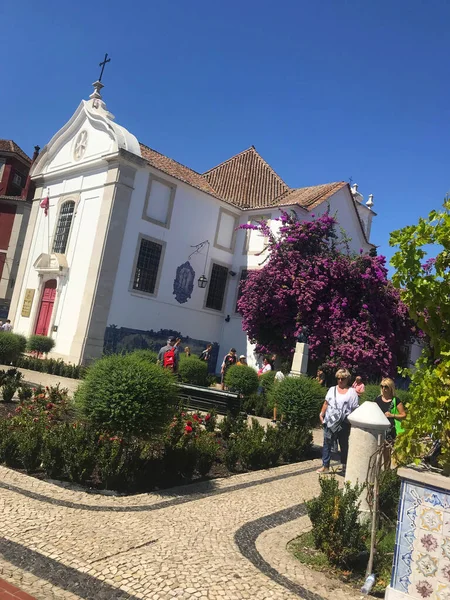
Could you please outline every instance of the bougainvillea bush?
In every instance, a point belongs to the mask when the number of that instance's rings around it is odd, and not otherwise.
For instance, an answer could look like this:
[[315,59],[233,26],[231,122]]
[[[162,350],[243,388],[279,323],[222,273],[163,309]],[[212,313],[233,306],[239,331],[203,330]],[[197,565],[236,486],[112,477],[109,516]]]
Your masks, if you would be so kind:
[[264,222],[254,225],[248,224],[241,227],[257,229],[268,239],[268,257],[261,269],[250,272],[246,281],[242,283],[238,308],[243,318],[243,328],[261,351],[286,356],[293,352],[297,337],[305,326],[309,331],[309,351],[312,365],[322,364],[329,372],[340,366],[374,377],[395,373],[402,346],[411,339],[412,326],[407,309],[400,299],[399,293],[388,280],[384,257],[361,253],[353,255],[345,242],[339,243],[335,231],[337,220],[328,213],[308,221],[299,221],[289,213],[281,212],[279,233],[275,235]]

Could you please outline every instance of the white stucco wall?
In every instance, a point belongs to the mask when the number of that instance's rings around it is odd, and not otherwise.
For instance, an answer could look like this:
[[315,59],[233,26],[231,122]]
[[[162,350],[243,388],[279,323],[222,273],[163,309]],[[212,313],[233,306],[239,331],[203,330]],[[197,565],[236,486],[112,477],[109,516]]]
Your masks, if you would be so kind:
[[[240,315],[235,311],[237,291],[241,270],[259,268],[265,257],[253,251],[258,244],[248,247],[246,231],[237,230],[233,254],[213,246],[221,208],[233,212],[239,217],[239,225],[263,214],[269,218],[272,231],[276,232],[281,224],[274,220],[281,214],[278,209],[243,213],[185,184],[155,170],[141,169],[136,176],[125,236],[107,324],[141,330],[175,329],[185,336],[218,342],[220,346],[219,359],[234,345],[239,353],[246,354],[250,364],[256,364],[257,357],[242,328]],[[205,273],[209,280],[211,264],[215,262],[225,265],[237,275],[229,276],[223,310],[219,312],[203,307],[209,290],[197,288],[197,279],[204,271],[206,248],[199,254],[192,257],[190,262],[195,271],[195,283],[192,296],[187,303],[179,304],[173,294],[173,284],[177,267],[187,261],[193,246],[207,239],[211,241],[211,245]],[[156,294],[151,296],[130,290],[136,252],[140,233],[166,245]],[[151,173],[176,185],[176,189],[170,229],[142,219],[149,176]],[[350,247],[357,253],[361,247],[367,251],[370,247],[364,240],[356,212],[349,194],[344,189],[330,199],[331,212],[336,214],[351,240]],[[297,207],[298,218],[311,219],[311,214]],[[319,214],[326,210],[326,204],[314,213]],[[230,321],[224,321],[229,314]]]
[[[218,219],[221,207],[239,216],[239,211],[181,182],[155,171],[151,172],[177,186],[171,220],[170,229],[142,219],[149,174],[149,169],[142,169],[137,174],[123,244],[108,320],[107,324],[143,330],[170,328],[180,331],[183,335],[206,340],[221,341],[226,309],[219,311],[203,308],[208,290],[197,287],[197,280],[204,272],[206,253],[206,246],[201,253],[192,255],[190,262],[195,272],[195,280],[192,296],[186,304],[179,304],[173,294],[173,285],[177,267],[187,261],[195,245],[207,240],[211,242],[205,274],[209,280],[211,265],[215,262],[233,269],[233,253],[214,247],[214,243]],[[140,233],[165,245],[157,294],[152,296],[130,289],[136,252]],[[228,293],[230,289],[230,277],[228,283]],[[237,249],[240,236],[235,244]]]
[[[54,355],[77,361],[77,357],[70,357],[70,349],[80,312],[98,221],[109,164],[105,161],[97,158],[108,154],[113,148],[112,136],[105,124],[101,129],[98,122],[92,123],[87,113],[79,107],[74,116],[54,137],[49,145],[45,147],[33,169],[33,178],[39,178],[38,188],[42,185],[43,191],[39,192],[34,202],[39,203],[43,197],[49,195],[49,207],[48,216],[44,216],[44,210],[39,208],[35,225],[26,234],[31,237],[29,254],[21,259],[26,261],[22,278],[18,283],[20,290],[17,296],[14,330],[27,336],[34,333],[38,316],[43,286],[49,279],[57,279],[58,286],[50,325],[56,327],[57,331],[49,330],[48,334],[55,339]],[[33,266],[40,255],[52,252],[53,240],[61,202],[69,199],[74,200],[76,204],[65,255],[68,267],[67,274],[44,273],[40,276],[38,270]],[[73,153],[75,141],[81,131],[87,131],[87,143],[84,155],[77,161]],[[26,289],[35,289],[30,317],[23,317],[21,313]]]
[[[21,289],[19,300],[19,307],[14,325],[14,330],[25,335],[34,333],[39,308],[42,284],[39,275],[33,265],[41,253],[48,253],[49,243],[51,248],[58,212],[58,201],[69,193],[81,194],[73,219],[66,255],[69,270],[67,276],[61,279],[54,307],[54,325],[58,327],[57,332],[48,332],[55,340],[54,354],[68,355],[80,310],[92,248],[95,236],[101,200],[103,194],[106,170],[78,178],[77,185],[71,179],[53,183],[51,187],[50,209],[46,218],[42,209],[39,211],[33,240],[25,271],[25,276]],[[36,289],[30,318],[20,316],[26,289]],[[42,283],[55,278],[53,274],[43,276]]]

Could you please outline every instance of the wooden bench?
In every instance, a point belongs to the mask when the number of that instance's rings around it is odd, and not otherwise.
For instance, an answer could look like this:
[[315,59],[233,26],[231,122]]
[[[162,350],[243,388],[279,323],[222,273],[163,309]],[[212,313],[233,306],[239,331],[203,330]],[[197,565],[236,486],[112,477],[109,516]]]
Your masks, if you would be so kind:
[[241,400],[238,394],[213,388],[209,388],[187,384],[178,384],[180,392],[180,397],[184,406],[189,409],[207,412],[214,408],[218,414],[225,415],[229,413],[233,415],[238,415],[241,410]]

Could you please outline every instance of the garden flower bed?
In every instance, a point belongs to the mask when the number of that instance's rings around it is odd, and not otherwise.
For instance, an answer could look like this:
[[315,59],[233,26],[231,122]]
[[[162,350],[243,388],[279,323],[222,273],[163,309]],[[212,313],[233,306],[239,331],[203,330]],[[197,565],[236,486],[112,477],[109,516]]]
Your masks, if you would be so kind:
[[73,482],[90,488],[114,490],[124,493],[144,492],[208,478],[221,477],[244,471],[267,468],[304,459],[310,456],[312,440],[311,430],[307,428],[294,429],[270,427],[266,430],[255,421],[249,426],[245,418],[233,418],[228,416],[219,424],[214,413],[204,414],[188,412],[175,408],[171,421],[153,436],[115,434],[80,417],[78,409],[68,396],[67,391],[56,387],[30,389],[30,395],[19,402],[0,403],[0,463],[37,477]]

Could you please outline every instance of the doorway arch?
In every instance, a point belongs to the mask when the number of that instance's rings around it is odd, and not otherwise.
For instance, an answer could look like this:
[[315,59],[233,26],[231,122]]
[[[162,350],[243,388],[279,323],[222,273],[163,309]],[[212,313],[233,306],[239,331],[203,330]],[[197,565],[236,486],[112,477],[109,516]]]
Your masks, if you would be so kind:
[[35,329],[35,334],[47,336],[49,332],[49,327],[53,310],[56,294],[57,283],[56,279],[51,279],[46,282],[43,287]]

